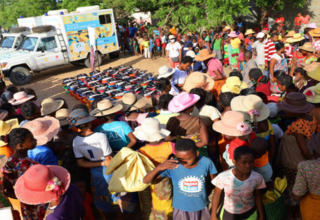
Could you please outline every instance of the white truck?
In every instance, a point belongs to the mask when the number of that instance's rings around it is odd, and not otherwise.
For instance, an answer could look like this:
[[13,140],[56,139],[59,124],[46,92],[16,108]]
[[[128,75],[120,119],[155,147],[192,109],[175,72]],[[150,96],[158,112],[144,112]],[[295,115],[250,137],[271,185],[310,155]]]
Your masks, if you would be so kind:
[[59,66],[69,64],[79,65],[84,63],[88,67],[90,67],[90,45],[89,40],[88,27],[95,28],[95,44],[96,49],[95,58],[95,65],[102,62],[102,57],[109,53],[109,58],[115,58],[119,56],[119,49],[113,13],[113,9],[108,9],[100,10],[99,6],[79,7],[76,12],[68,13],[64,10],[54,11],[48,12],[48,15],[42,17],[43,26],[37,26],[32,28],[32,34],[29,34],[15,51],[4,54],[0,54],[0,62],[4,75],[10,78],[10,81],[15,85],[23,85],[31,82],[32,74],[45,70]]
[[4,54],[16,50],[25,37],[27,35],[31,34],[31,30],[27,27],[13,27],[12,29],[11,27],[10,33],[6,33],[0,34],[0,54]]

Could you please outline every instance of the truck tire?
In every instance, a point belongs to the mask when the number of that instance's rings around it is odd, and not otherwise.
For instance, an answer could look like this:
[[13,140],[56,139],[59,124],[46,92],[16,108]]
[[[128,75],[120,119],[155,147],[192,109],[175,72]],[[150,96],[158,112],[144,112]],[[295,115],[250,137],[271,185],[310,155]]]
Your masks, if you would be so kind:
[[42,25],[44,26],[40,26],[34,27],[32,29],[33,33],[39,33],[48,32],[56,29],[55,28],[55,27],[51,25]]
[[13,27],[10,29],[10,33],[21,33],[25,31],[29,31],[31,30],[27,27]]
[[32,73],[31,75],[30,70],[24,67],[17,67],[13,68],[10,74],[9,78],[12,83],[17,86],[24,85],[30,83],[30,82],[32,78]]
[[110,59],[114,59],[119,58],[120,52],[121,51],[117,51],[115,52],[109,53],[109,57]]
[[[95,56],[95,63],[94,67],[98,67],[99,63],[101,67],[102,63],[102,57],[100,53],[96,53]],[[89,53],[87,59],[85,59],[84,64],[87,68],[91,68],[90,62],[91,63],[90,59],[90,55]]]

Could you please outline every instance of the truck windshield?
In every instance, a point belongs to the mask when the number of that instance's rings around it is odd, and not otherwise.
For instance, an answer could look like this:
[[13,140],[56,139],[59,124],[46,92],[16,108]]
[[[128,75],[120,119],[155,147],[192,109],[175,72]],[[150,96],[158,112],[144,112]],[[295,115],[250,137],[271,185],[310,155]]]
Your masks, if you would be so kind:
[[14,44],[15,37],[11,37],[5,36],[2,41],[1,43],[1,47],[4,48],[12,48],[13,42]]
[[26,50],[33,51],[37,43],[38,39],[37,37],[26,37],[21,48],[22,50]]

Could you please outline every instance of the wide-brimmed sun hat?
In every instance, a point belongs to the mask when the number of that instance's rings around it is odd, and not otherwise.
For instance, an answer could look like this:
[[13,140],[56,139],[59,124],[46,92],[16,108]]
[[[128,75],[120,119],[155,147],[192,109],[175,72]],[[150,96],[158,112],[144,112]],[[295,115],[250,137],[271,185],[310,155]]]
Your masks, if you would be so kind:
[[214,81],[209,75],[199,72],[192,72],[186,79],[183,88],[186,92],[190,92],[191,89],[196,88],[202,88],[207,91],[211,91],[211,90],[214,86],[215,82]]
[[301,41],[305,39],[302,35],[301,37],[301,34],[294,34],[292,37],[287,39],[286,42],[288,43],[292,43]]
[[90,112],[90,115],[93,116],[97,117],[104,116],[108,115],[113,114],[122,110],[123,108],[124,107],[120,104],[114,105],[113,104],[110,100],[103,100],[97,103],[97,108]]
[[69,113],[68,109],[63,108],[61,109],[60,109],[56,112],[55,117],[55,118],[59,120],[60,126],[64,126],[69,124],[68,120],[69,114]]
[[64,102],[63,100],[55,100],[51,98],[47,98],[43,100],[41,104],[41,112],[42,116],[45,116],[55,112],[61,108],[63,106]]
[[8,111],[4,110],[0,110],[0,120],[4,120],[7,116],[8,115]]
[[174,39],[175,39],[177,38],[173,35],[170,35],[169,38],[169,40]]
[[231,31],[230,34],[227,35],[230,37],[237,37],[238,36],[236,32],[235,31]]
[[0,169],[3,168],[6,164],[8,160],[9,159],[5,156],[7,155],[0,155]]
[[307,101],[311,103],[320,103],[320,84],[319,82],[316,86],[310,87],[303,92],[303,93],[306,97]]
[[14,106],[19,105],[28,101],[32,99],[33,97],[34,99],[34,95],[28,95],[23,91],[19,92],[18,92],[13,95],[13,99],[12,99],[8,102],[10,103]]
[[317,28],[316,23],[311,23],[309,24],[305,27],[312,29],[316,29]]
[[201,97],[195,94],[190,94],[187,92],[183,92],[176,96],[169,102],[168,109],[171,112],[178,113],[190,107],[196,103],[200,98]]
[[249,30],[246,30],[245,35],[254,34],[256,33],[251,29],[247,29]]
[[64,168],[60,166],[47,166],[38,164],[29,168],[17,181],[15,185],[15,193],[18,199],[22,202],[26,204],[32,205],[43,204],[56,200],[65,193],[68,189],[70,185],[71,178],[69,172]]
[[263,101],[259,96],[255,95],[248,95],[246,96],[238,96],[232,99],[231,102],[231,109],[234,111],[238,111],[244,113],[246,118],[251,120],[255,122],[259,122],[264,120],[268,118],[270,114],[270,111],[267,105],[263,103]]
[[158,71],[159,73],[160,74],[156,77],[159,79],[162,78],[166,78],[172,75],[173,75],[173,74],[175,71],[175,69],[165,66],[161,66],[163,67],[160,67]]
[[307,113],[311,112],[314,108],[314,105],[308,102],[307,103],[306,97],[304,94],[297,92],[293,92],[286,95],[283,101],[277,103],[277,107],[282,110],[289,112],[296,113]]
[[320,28],[315,28],[314,30],[310,32],[310,35],[313,37],[320,37]]
[[248,85],[244,82],[243,82],[238,78],[240,77],[234,76],[230,76],[232,77],[228,77],[225,84],[222,86],[221,90],[223,93],[228,92],[235,93],[233,94],[238,94],[242,91],[241,90],[248,88]]
[[88,123],[89,122],[96,120],[96,118],[92,116],[91,116],[83,109],[75,109],[69,114],[68,121],[70,125],[69,128],[70,129],[77,126]]
[[304,50],[310,52],[315,52],[316,50],[313,46],[311,42],[307,42],[303,44],[303,46],[298,47],[299,49]]
[[138,139],[142,141],[146,141],[151,142],[158,141],[165,138],[170,135],[170,131],[169,131],[165,129],[161,129],[159,120],[154,118],[147,118],[145,119],[144,119],[140,126],[136,127],[133,133],[136,137]]
[[44,145],[50,141],[51,141],[54,136],[59,133],[60,128],[60,124],[58,119],[51,117],[45,117],[41,118],[38,118],[28,122],[23,125],[22,128],[25,128],[29,130],[37,141],[37,145]]
[[[0,136],[5,136],[9,134],[14,128],[19,128],[19,123],[18,119],[12,119],[10,120],[5,121],[1,120],[0,123]],[[4,141],[0,139],[0,147],[8,145],[9,144]]]
[[[307,74],[309,77],[318,81],[320,81],[320,63],[318,62],[314,62],[311,64],[309,64],[313,66],[308,66],[308,67],[306,70],[305,68],[303,69],[307,71]],[[308,71],[307,69],[311,70],[312,71]]]
[[[312,72],[316,70],[318,70],[316,69],[320,66],[320,62],[313,62],[310,64],[304,64],[306,65],[302,68],[307,72],[308,75]],[[318,77],[320,80],[320,74],[318,75],[318,73],[317,74],[319,77]],[[311,75],[310,77],[312,78]],[[318,81],[320,81],[319,79]]]
[[226,25],[224,29],[227,30],[231,30],[231,28],[228,24],[227,27]]
[[151,107],[152,107],[152,99],[145,98],[140,95],[131,93],[126,93],[122,98],[117,101],[117,104],[121,104],[123,107],[121,111],[132,111],[140,109],[147,109]]
[[244,114],[236,111],[228,111],[222,116],[222,120],[219,121],[214,123],[212,127],[213,127],[213,130],[225,135],[234,136],[238,137],[239,136],[249,135],[252,131],[251,127],[247,121],[246,120]]
[[201,51],[200,49],[199,56],[198,54],[195,58],[195,61],[204,61],[213,57],[217,55],[213,53],[209,53],[211,52],[207,49],[202,49]]
[[186,54],[186,56],[189,56],[194,59],[196,56],[195,52],[190,50],[190,52],[189,50]]
[[295,31],[290,31],[284,36],[287,38],[292,37],[296,34]]

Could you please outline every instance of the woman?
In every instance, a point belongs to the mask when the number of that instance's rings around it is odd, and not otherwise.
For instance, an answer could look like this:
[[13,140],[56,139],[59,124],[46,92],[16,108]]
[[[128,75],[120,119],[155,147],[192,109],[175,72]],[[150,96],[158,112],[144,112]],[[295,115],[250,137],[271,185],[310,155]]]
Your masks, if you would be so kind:
[[176,42],[176,38],[174,35],[170,35],[169,38],[170,43],[167,44],[166,49],[166,55],[167,59],[170,64],[171,68],[174,68],[180,65],[181,55],[181,46],[179,42]]
[[170,112],[180,113],[180,115],[175,117],[170,118],[167,124],[166,129],[170,131],[171,133],[169,137],[165,140],[172,140],[173,138],[180,139],[184,138],[186,139],[190,139],[196,142],[196,144],[201,155],[207,156],[207,146],[209,138],[206,126],[201,117],[190,116],[194,109],[194,105],[198,102],[200,98],[198,95],[190,94],[186,92],[183,92],[173,98],[170,102],[168,108]]
[[310,139],[314,133],[320,131],[320,126],[316,118],[309,115],[307,113],[313,111],[314,106],[306,101],[306,95],[296,92],[292,92],[287,95],[282,102],[277,102],[277,107],[284,111],[285,111],[287,117],[295,120],[288,128],[287,132],[283,135],[279,150],[277,154],[276,163],[278,167],[278,176],[282,177],[286,176],[288,183],[286,190],[284,192],[285,202],[289,210],[294,210],[298,204],[293,198],[292,190],[294,185],[297,173],[297,167],[300,162],[312,159],[313,155],[312,150],[308,148],[310,145]]
[[308,26],[304,29],[304,38],[307,40],[311,43],[313,43],[314,40],[311,34],[311,30],[312,31]]
[[240,38],[239,40],[238,36],[235,31],[231,31],[228,35],[230,39],[230,47],[231,47],[229,55],[229,62],[231,66],[232,69],[238,69],[237,60],[237,59],[239,56],[240,52],[239,50],[241,43]]
[[305,66],[307,64],[309,64],[313,62],[316,62],[318,58],[317,57],[314,53],[315,51],[316,53],[316,49],[314,48],[313,47],[312,43],[308,42],[307,42],[302,45],[304,46],[300,46],[299,49],[305,57],[302,61],[302,65]]
[[[288,57],[292,56],[291,63],[291,68],[290,75],[293,76],[295,68],[300,67],[302,61],[305,57],[301,51],[299,51],[298,47],[303,45],[305,41],[304,37],[299,34],[294,34],[292,37],[287,39],[287,43],[289,43],[290,44],[286,52]],[[288,51],[290,50],[290,54],[287,53],[289,53]]]
[[263,75],[261,70],[258,68],[254,68],[249,71],[249,78],[251,82],[255,85],[255,91],[264,93],[266,96],[270,96],[272,95],[272,91],[270,89],[271,85],[270,82],[265,75]]
[[159,115],[155,116],[155,118],[159,120],[161,128],[163,128],[165,129],[168,122],[171,117],[174,117],[179,115],[179,113],[175,113],[171,112],[168,110],[168,106],[170,102],[173,98],[173,96],[169,94],[165,94],[165,95],[160,96],[159,102],[159,106],[161,109]]
[[320,83],[316,84],[318,85],[309,88],[305,90],[303,94],[306,95],[307,99],[308,102],[314,105],[315,108],[309,113],[312,116],[316,118],[319,123],[320,123]]
[[317,85],[320,81],[320,62],[314,62],[310,64],[307,64],[306,66],[302,68],[307,72],[308,78],[310,78],[307,82],[307,84],[300,89],[299,92],[303,93],[306,89],[312,86],[313,86]]
[[167,78],[160,78],[156,83],[156,89],[161,92],[159,92],[155,95],[152,98],[153,106],[159,106],[159,101],[161,96],[167,94],[169,94],[171,90],[172,86],[170,80]]

